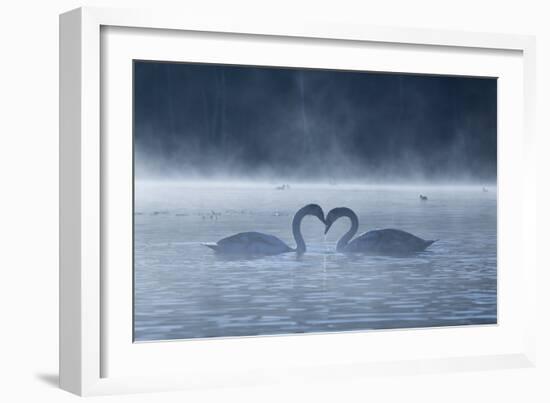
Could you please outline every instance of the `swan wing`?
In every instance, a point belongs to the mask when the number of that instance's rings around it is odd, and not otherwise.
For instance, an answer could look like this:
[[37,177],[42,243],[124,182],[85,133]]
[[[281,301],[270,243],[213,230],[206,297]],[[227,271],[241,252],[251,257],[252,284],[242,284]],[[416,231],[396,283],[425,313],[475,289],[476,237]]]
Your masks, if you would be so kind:
[[361,235],[349,243],[345,250],[349,252],[358,252],[389,255],[397,255],[423,251],[435,241],[429,241],[425,240],[405,231],[394,229],[382,229],[369,231]]
[[214,247],[210,244],[205,244],[205,246],[209,247],[218,253],[231,254],[256,255],[271,255],[289,252],[293,250],[277,237],[259,232],[242,232],[217,241],[216,247]]

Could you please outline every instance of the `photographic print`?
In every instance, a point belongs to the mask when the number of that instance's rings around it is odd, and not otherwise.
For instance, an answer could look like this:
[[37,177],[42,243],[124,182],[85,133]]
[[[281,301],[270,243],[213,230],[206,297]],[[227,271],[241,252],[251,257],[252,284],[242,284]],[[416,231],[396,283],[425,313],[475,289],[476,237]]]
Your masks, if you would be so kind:
[[246,66],[134,60],[133,65],[133,109],[134,209],[133,213],[134,333],[135,342],[185,339],[497,324],[497,78],[490,78],[258,66]]

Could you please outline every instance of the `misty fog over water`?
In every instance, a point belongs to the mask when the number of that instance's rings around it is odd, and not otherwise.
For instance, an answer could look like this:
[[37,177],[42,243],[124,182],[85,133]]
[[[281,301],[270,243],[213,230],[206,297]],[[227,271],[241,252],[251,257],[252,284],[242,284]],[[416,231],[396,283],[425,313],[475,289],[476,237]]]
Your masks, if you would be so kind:
[[277,68],[143,62],[134,62],[135,100],[134,123],[136,179],[194,179],[217,178],[310,181],[334,180],[367,183],[415,181],[495,183],[496,177],[496,79],[371,73]]

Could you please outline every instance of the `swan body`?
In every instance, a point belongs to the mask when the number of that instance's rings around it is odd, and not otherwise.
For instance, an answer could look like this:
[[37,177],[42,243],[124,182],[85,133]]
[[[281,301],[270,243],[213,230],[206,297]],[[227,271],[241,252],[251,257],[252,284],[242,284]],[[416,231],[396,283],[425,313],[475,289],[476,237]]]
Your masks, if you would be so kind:
[[327,233],[333,223],[340,217],[348,217],[351,221],[351,227],[349,231],[341,237],[337,244],[336,248],[338,252],[351,253],[360,253],[380,255],[404,255],[422,251],[435,242],[434,240],[425,240],[405,231],[397,229],[390,229],[372,230],[365,233],[352,240],[358,229],[358,219],[356,214],[349,208],[342,207],[331,210],[327,215],[325,233]]
[[347,244],[343,249],[344,252],[357,253],[363,253],[383,255],[408,254],[424,250],[436,241],[430,240],[424,240],[410,233],[397,229],[382,229],[380,230],[372,230],[362,234]]
[[274,255],[291,252],[296,252],[302,255],[306,250],[306,245],[301,232],[301,222],[305,216],[312,215],[318,218],[321,222],[325,223],[324,214],[320,206],[313,204],[309,204],[297,211],[293,219],[292,226],[293,235],[296,243],[296,248],[292,248],[275,236],[258,232],[242,232],[222,239],[216,243],[205,243],[204,246],[208,247],[216,252],[220,254],[257,256],[266,255]]
[[274,255],[293,251],[293,249],[291,248],[278,238],[274,236],[258,232],[242,232],[225,238],[215,243],[205,243],[204,245],[218,253],[233,254],[258,255]]

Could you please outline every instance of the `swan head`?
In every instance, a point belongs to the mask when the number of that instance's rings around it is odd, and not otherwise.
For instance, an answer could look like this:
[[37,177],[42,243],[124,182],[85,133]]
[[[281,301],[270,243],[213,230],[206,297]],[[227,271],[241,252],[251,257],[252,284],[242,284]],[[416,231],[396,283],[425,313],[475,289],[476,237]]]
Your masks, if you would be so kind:
[[329,211],[329,212],[326,217],[325,222],[325,235],[326,235],[335,221],[339,218],[345,215],[346,215],[346,210],[349,210],[348,209],[344,207],[339,207],[341,208],[335,208]]
[[308,215],[312,215],[316,217],[323,223],[325,223],[325,219],[323,210],[322,209],[319,205],[315,204],[308,204],[303,208]]

